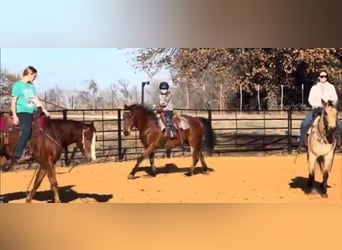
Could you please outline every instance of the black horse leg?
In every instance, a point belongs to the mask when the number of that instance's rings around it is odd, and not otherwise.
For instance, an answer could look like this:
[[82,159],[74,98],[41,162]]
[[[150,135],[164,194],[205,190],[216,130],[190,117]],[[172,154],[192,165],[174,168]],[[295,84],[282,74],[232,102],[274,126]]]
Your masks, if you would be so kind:
[[130,175],[129,173],[128,179],[134,179],[134,176],[137,171],[138,171],[140,163],[146,158],[152,154],[154,152],[155,148],[152,144],[151,146],[149,146],[146,150],[145,148],[145,152],[137,158],[137,160],[136,164],[133,169],[132,168]]
[[170,158],[171,156],[172,151],[171,148],[167,148],[166,150],[166,154],[167,158]]
[[154,153],[151,153],[149,156],[151,170],[150,173],[151,176],[154,177],[156,176],[156,169],[154,163]]
[[323,176],[323,180],[321,185],[322,189],[322,197],[328,197],[327,192],[327,182],[329,175],[328,171],[324,171]]
[[134,176],[137,171],[138,171],[140,163],[144,160],[144,155],[142,155],[138,157],[137,160],[137,161],[134,167],[131,171],[128,177],[128,179],[134,179]]
[[310,171],[309,175],[307,187],[310,189],[314,188],[313,187],[313,186],[315,179],[315,174],[311,172]]
[[[75,155],[77,151],[77,147],[74,147],[72,152],[70,158],[66,164],[66,166],[70,166],[70,165],[74,159]],[[66,158],[68,154],[68,153],[67,149],[66,147],[65,152]]]
[[199,155],[202,166],[202,173],[205,174],[208,172],[208,167],[206,163],[204,158],[202,150],[201,152],[200,150]]

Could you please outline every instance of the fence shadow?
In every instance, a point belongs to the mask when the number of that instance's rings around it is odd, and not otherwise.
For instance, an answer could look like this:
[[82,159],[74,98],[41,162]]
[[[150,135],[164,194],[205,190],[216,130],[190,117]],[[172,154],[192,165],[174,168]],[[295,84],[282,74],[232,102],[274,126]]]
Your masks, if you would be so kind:
[[[68,203],[78,199],[92,199],[96,202],[102,203],[107,202],[114,197],[113,196],[112,194],[107,194],[85,193],[79,193],[73,190],[74,185],[69,185],[67,186],[59,187],[59,191],[60,197],[62,203]],[[1,201],[3,203],[8,203],[12,201],[17,200],[25,199],[26,197],[26,192],[13,192],[15,193],[2,194]],[[53,203],[53,194],[51,190],[47,190],[45,191],[37,191],[37,192],[33,198],[33,200],[41,201],[45,201],[49,203]],[[83,201],[86,202],[94,202],[92,201]]]

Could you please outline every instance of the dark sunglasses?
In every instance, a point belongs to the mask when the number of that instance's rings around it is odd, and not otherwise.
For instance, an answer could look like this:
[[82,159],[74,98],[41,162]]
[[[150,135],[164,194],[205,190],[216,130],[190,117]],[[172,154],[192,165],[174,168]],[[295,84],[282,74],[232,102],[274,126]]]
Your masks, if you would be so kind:
[[328,76],[326,75],[321,75],[318,77],[322,78],[326,78]]

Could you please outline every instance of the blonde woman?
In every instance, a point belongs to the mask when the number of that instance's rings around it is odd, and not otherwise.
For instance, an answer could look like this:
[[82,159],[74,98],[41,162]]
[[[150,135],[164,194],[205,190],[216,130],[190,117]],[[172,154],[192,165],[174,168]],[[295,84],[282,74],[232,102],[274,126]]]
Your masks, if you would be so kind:
[[23,155],[26,145],[30,138],[31,134],[33,115],[37,107],[42,107],[43,111],[47,117],[49,115],[48,111],[44,108],[37,95],[35,87],[33,84],[37,76],[37,71],[33,66],[29,66],[24,69],[21,80],[15,82],[12,88],[11,111],[12,111],[13,119],[14,124],[19,125],[21,130],[16,147],[15,156],[15,162],[21,162],[26,160]]

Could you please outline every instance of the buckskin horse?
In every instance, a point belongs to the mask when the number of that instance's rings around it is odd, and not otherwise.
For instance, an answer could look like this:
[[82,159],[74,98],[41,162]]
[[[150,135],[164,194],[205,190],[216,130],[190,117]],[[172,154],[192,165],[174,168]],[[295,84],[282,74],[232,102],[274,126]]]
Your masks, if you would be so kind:
[[154,163],[154,153],[160,146],[169,149],[181,145],[185,143],[189,145],[192,153],[192,164],[189,171],[185,174],[191,177],[194,173],[194,168],[200,159],[202,166],[202,173],[207,173],[208,168],[203,155],[202,140],[204,138],[204,146],[209,150],[207,151],[212,152],[214,147],[214,137],[211,125],[211,114],[208,108],[209,117],[208,119],[197,117],[193,117],[188,115],[176,116],[173,119],[178,131],[174,139],[164,138],[162,130],[158,119],[154,110],[139,104],[134,104],[129,106],[124,105],[124,113],[123,115],[124,127],[123,131],[125,136],[129,136],[133,128],[136,128],[139,132],[140,139],[144,148],[144,152],[138,157],[135,165],[128,176],[128,179],[135,179],[134,175],[138,171],[140,163],[146,158],[149,157],[151,170],[149,174],[152,176],[156,176],[156,169]]
[[[92,138],[90,152],[91,150],[91,159],[96,160],[95,150],[96,130],[93,123],[94,122],[88,123],[73,120],[53,119],[49,118],[49,122],[54,124],[57,134],[60,135],[60,144],[64,151],[65,157],[65,161],[66,165],[70,164],[71,160],[76,152],[77,147],[81,152],[84,157],[86,154],[86,147],[90,142],[85,140]],[[0,157],[4,158],[11,163],[2,166],[3,170],[8,171],[14,163],[14,154],[16,145],[19,135],[20,131],[19,127],[14,125],[9,113],[7,113],[2,116],[2,131],[0,127],[0,133],[2,140],[0,143]],[[76,146],[69,161],[67,154],[67,147],[75,142]],[[31,143],[29,142],[26,148],[25,153],[28,155],[32,154]],[[44,120],[44,116],[42,116],[40,121],[42,127]]]
[[315,179],[315,167],[317,163],[322,171],[323,176],[323,180],[321,184],[322,191],[321,194],[322,197],[328,197],[327,192],[327,183],[329,175],[332,167],[335,154],[336,143],[337,139],[337,104],[331,101],[326,102],[322,100],[323,107],[319,115],[315,119],[308,133],[308,142],[307,159],[309,167],[309,174],[308,187],[311,192]]

